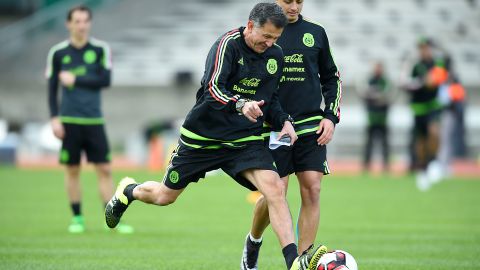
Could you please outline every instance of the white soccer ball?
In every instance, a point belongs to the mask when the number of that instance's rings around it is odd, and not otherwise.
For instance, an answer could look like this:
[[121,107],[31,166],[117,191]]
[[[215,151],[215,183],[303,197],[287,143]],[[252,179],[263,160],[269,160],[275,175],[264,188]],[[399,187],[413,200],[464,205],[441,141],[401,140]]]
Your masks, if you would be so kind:
[[335,250],[327,253],[321,257],[317,265],[317,270],[358,270],[357,264],[355,260],[352,255],[345,251],[341,250]]

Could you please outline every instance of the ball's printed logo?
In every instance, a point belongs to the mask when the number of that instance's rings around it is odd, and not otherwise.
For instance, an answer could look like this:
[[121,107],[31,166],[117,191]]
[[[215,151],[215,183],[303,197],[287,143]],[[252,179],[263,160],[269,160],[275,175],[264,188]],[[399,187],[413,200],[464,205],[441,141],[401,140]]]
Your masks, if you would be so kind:
[[83,58],[84,62],[88,64],[92,64],[93,63],[97,60],[97,56],[94,50],[88,50],[84,53]]
[[277,62],[275,59],[269,59],[266,66],[267,67],[267,71],[271,74],[272,74],[272,75],[276,73],[277,69],[278,69]]
[[313,47],[315,43],[315,40],[312,34],[310,33],[305,33],[303,37],[303,42],[305,46],[309,47]]
[[179,180],[179,175],[177,171],[171,171],[169,175],[169,180],[173,183],[177,183]]

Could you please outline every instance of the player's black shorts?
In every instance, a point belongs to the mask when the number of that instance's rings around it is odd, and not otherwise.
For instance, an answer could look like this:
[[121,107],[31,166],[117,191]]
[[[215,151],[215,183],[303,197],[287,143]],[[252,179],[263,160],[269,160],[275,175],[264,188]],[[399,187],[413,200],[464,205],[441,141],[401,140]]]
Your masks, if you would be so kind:
[[173,153],[165,175],[163,181],[167,187],[177,190],[185,188],[190,182],[196,182],[205,177],[206,172],[221,168],[225,172],[241,185],[251,190],[258,189],[240,173],[248,169],[254,169],[271,170],[276,172],[273,159],[267,148],[263,147],[263,143],[254,143],[238,149],[225,148],[219,149],[194,149],[187,147],[181,143]]
[[80,164],[82,150],[86,151],[87,159],[88,161],[94,163],[107,163],[111,160],[109,147],[104,125],[82,125],[63,123],[65,133],[60,154],[60,163],[70,165],[76,165]]
[[424,137],[428,135],[429,129],[430,124],[439,121],[440,113],[441,112],[437,110],[428,113],[424,115],[416,116],[415,115],[414,122],[414,127],[413,132],[414,130],[415,135]]
[[274,158],[280,177],[284,177],[296,172],[311,171],[319,171],[326,175],[330,173],[327,160],[326,158],[327,150],[325,145],[321,146],[317,144],[317,139],[319,135],[313,133],[312,135],[300,136],[293,146],[282,146],[274,150],[270,150]]

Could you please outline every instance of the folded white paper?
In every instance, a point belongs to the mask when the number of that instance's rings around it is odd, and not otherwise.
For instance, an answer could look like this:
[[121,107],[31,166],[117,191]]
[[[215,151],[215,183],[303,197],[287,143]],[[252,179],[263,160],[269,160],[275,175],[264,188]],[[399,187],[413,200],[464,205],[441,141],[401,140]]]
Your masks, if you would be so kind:
[[269,144],[269,148],[272,150],[276,149],[281,146],[283,145],[285,146],[289,146],[291,145],[290,142],[287,142],[280,140],[277,139],[278,135],[278,133],[277,132],[271,131],[270,134]]

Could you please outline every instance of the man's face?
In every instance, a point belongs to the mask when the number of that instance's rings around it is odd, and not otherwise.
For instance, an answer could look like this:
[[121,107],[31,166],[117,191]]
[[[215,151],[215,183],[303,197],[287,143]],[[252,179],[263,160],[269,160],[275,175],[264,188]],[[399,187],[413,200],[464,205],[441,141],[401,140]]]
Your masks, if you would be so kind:
[[297,21],[300,14],[303,8],[303,4],[304,0],[277,0],[276,2],[283,10],[286,15],[289,22],[292,23]]
[[71,20],[66,22],[67,28],[72,36],[79,39],[83,38],[87,38],[89,34],[91,26],[91,22],[90,17],[88,12],[79,10],[77,10],[72,13]]
[[429,60],[432,59],[432,53],[430,45],[425,44],[421,44],[420,46],[419,44],[419,51],[421,59],[425,60]]
[[380,63],[376,63],[374,67],[374,71],[375,75],[379,76],[383,74],[383,65]]
[[260,27],[256,27],[253,21],[249,21],[247,24],[247,35],[245,35],[246,42],[249,47],[253,50],[258,53],[263,53],[275,43],[283,32],[283,28],[278,28],[269,21],[267,21],[264,25]]

